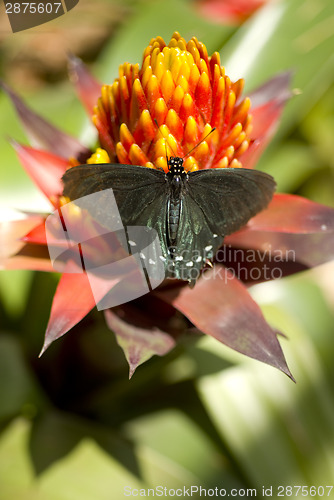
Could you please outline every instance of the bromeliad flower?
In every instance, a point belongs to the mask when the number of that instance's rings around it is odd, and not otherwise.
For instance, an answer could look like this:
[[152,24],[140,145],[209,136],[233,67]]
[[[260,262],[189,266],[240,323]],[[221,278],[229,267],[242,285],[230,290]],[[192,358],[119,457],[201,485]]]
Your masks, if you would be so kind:
[[[282,74],[272,79],[248,97],[242,98],[243,81],[231,82],[221,66],[218,53],[208,56],[205,46],[194,38],[187,43],[176,32],[167,46],[160,37],[152,39],[145,51],[142,66],[127,64],[120,66],[120,77],[111,85],[100,86],[77,58],[71,58],[71,74],[81,98],[93,118],[99,137],[99,146],[93,153],[31,112],[14,93],[4,85],[34,143],[49,151],[12,143],[23,165],[54,206],[58,208],[70,201],[62,196],[63,187],[61,179],[66,170],[80,164],[123,163],[167,170],[166,155],[186,156],[214,127],[215,131],[185,158],[184,166],[188,170],[239,167],[252,168],[274,131],[284,105],[289,96],[289,74]],[[226,238],[224,244],[217,253],[212,269],[205,270],[192,290],[183,281],[167,280],[157,289],[138,299],[105,311],[106,323],[115,334],[129,362],[131,376],[136,368],[154,354],[163,355],[172,349],[180,335],[194,329],[211,336],[240,352],[278,368],[291,376],[274,330],[267,324],[259,308],[246,290],[249,285],[283,276],[334,258],[334,210],[296,196],[276,194],[267,209],[250,220],[244,228]],[[43,350],[73,327],[95,306],[96,302],[86,272],[74,273],[70,263],[64,269],[53,302]],[[46,246],[45,215],[34,215],[23,221],[2,224],[1,230],[5,244],[2,259],[2,268],[24,268],[53,271]],[[113,290],[117,283],[110,281],[100,286],[101,296]]]
[[253,14],[257,10],[267,2],[267,0],[198,0],[197,5],[198,9],[202,15],[214,22],[220,22],[225,24],[229,23],[236,24],[240,24]]
[[[161,38],[154,39],[145,51],[142,66],[127,64],[120,66],[120,77],[111,85],[102,86],[102,95],[94,109],[93,121],[99,132],[100,143],[108,153],[111,160],[126,164],[131,164],[162,168],[167,171],[166,150],[167,144],[167,156],[175,155],[183,157],[193,150],[193,154],[187,157],[184,164],[185,170],[192,171],[203,168],[226,167],[240,167],[239,157],[248,149],[251,126],[251,117],[248,113],[250,106],[250,98],[241,99],[243,80],[232,83],[221,66],[218,52],[209,58],[205,46],[194,38],[188,43],[175,33],[168,47]],[[206,136],[209,137],[194,149],[196,145]],[[208,136],[213,128],[217,129]]]

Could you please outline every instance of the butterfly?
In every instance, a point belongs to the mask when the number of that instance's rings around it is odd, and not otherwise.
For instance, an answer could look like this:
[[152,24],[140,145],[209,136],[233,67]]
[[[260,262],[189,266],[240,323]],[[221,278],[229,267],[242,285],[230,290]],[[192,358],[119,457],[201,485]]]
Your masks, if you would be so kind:
[[209,263],[223,243],[224,237],[240,229],[254,216],[268,205],[275,191],[276,183],[270,175],[259,171],[242,168],[215,168],[187,172],[183,166],[183,158],[174,156],[167,158],[168,171],[139,166],[122,164],[93,164],[77,166],[70,169],[63,175],[64,195],[73,200],[101,191],[98,206],[94,207],[95,214],[106,214],[108,210],[107,200],[103,196],[103,191],[112,188],[122,221],[124,226],[144,226],[155,229],[159,238],[162,255],[158,256],[165,264],[165,276],[188,281],[191,286],[195,284],[203,268]]

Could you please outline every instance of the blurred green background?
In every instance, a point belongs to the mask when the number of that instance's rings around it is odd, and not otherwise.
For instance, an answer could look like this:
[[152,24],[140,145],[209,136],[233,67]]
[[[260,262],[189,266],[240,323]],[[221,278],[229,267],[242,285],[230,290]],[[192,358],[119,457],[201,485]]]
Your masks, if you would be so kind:
[[[250,292],[261,306],[268,322],[288,335],[280,340],[291,370],[297,380],[296,385],[274,369],[235,353],[211,338],[186,339],[164,359],[155,357],[139,368],[130,382],[127,378],[127,366],[122,352],[96,310],[38,359],[58,276],[24,271],[0,271],[0,500],[104,500],[123,498],[124,487],[141,488],[162,485],[172,489],[196,484],[208,488],[256,488],[259,498],[263,487],[273,486],[273,499],[277,497],[277,486],[334,486],[334,263],[330,263],[313,270],[275,282],[255,286]],[[0,32],[0,76],[24,97],[31,107],[55,124],[92,145],[93,131],[66,75],[66,54],[70,51],[81,57],[101,80],[112,83],[120,63],[141,61],[143,50],[153,36],[161,35],[167,42],[175,29],[187,40],[194,35],[206,44],[209,54],[218,49],[229,77],[245,76],[247,92],[282,70],[294,70],[293,87],[301,91],[286,107],[279,130],[257,167],[274,175],[280,191],[295,193],[334,207],[334,0],[286,0],[270,2],[240,25],[217,23],[203,17],[195,1],[169,0],[82,0],[66,15],[40,27],[12,34],[1,3]],[[48,205],[23,170],[5,136],[27,142],[8,98],[0,93],[0,218],[18,217],[11,209],[47,210]]]

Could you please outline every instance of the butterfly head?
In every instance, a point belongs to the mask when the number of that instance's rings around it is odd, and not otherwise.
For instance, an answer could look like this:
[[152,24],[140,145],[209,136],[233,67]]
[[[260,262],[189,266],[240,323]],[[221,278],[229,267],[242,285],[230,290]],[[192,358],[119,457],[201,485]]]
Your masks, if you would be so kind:
[[179,157],[170,157],[168,160],[168,165],[169,171],[173,176],[176,175],[184,174],[186,173],[183,166],[183,158]]

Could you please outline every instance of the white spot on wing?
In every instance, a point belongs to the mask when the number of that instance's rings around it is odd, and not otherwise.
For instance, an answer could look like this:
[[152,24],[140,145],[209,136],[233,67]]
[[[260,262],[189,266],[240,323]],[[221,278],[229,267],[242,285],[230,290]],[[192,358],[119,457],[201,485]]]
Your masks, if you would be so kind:
[[129,245],[132,246],[136,246],[136,243],[134,241],[130,240],[128,240]]
[[182,261],[183,260],[183,256],[176,256],[175,259],[175,261]]
[[190,261],[186,263],[187,268],[188,267],[191,267],[195,264],[191,261]]
[[211,250],[212,250],[213,246],[211,245],[209,245],[205,247],[205,251],[207,252]]

